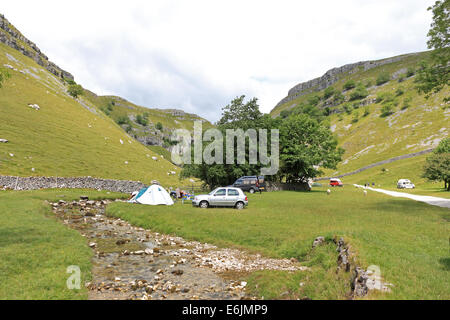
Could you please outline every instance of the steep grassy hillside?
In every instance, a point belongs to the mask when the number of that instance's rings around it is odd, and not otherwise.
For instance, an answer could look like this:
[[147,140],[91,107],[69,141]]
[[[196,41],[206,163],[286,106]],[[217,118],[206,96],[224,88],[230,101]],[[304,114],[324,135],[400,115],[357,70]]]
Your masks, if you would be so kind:
[[184,111],[175,109],[150,109],[136,105],[122,98],[114,96],[98,96],[86,90],[85,97],[118,124],[130,135],[145,145],[150,147],[150,149],[162,155],[168,159],[166,150],[170,150],[171,143],[170,142],[173,131],[177,129],[186,129],[192,132],[195,121],[201,121],[204,128],[209,128],[213,125],[206,120],[194,114],[185,113]]
[[[346,151],[337,171],[327,171],[326,176],[343,174],[379,161],[436,147],[440,140],[449,135],[449,120],[450,112],[449,105],[442,100],[450,95],[450,89],[446,88],[438,94],[433,95],[428,99],[415,91],[415,73],[421,61],[429,58],[429,52],[420,53],[391,58],[390,62],[366,69],[359,65],[350,70],[337,75],[337,82],[333,83],[334,93],[322,83],[322,90],[317,90],[320,84],[291,97],[287,98],[272,111],[273,116],[286,116],[296,111],[299,105],[317,103],[317,107],[326,114],[332,131],[336,134],[340,144]],[[392,170],[397,172],[389,179],[396,182],[400,176],[407,178],[413,174],[418,180],[426,157],[421,157],[419,162],[411,158],[392,166]],[[354,88],[344,90],[345,84],[352,80]],[[379,77],[384,74],[387,78],[387,82],[381,84]],[[402,163],[414,171],[409,172],[399,167]],[[358,89],[364,93],[361,98],[356,95]],[[382,166],[370,171],[380,173]],[[364,174],[360,174],[361,179],[367,178]]]
[[[113,121],[88,100],[82,97],[78,101],[69,96],[63,83],[51,73],[26,56],[4,44],[0,44],[0,66],[8,70],[11,76],[0,91],[0,139],[7,139],[10,143],[0,144],[0,175],[39,176],[91,176],[95,177],[138,180],[148,183],[154,178],[165,184],[174,184],[179,180],[177,175],[168,176],[167,172],[180,170],[160,157],[157,162],[150,159],[156,154],[129,136]],[[41,110],[32,109],[28,104],[37,104]]]

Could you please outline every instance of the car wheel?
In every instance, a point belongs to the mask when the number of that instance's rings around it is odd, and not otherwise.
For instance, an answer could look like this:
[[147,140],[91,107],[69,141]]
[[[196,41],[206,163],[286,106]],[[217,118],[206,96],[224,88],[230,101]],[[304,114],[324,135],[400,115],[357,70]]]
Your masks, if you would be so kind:
[[201,207],[199,208],[203,208],[205,209],[209,207],[209,205],[207,201],[201,201],[199,206]]
[[244,203],[242,202],[238,202],[235,207],[237,210],[241,210],[244,209]]
[[249,190],[250,194],[254,194],[255,192],[256,191],[252,188]]

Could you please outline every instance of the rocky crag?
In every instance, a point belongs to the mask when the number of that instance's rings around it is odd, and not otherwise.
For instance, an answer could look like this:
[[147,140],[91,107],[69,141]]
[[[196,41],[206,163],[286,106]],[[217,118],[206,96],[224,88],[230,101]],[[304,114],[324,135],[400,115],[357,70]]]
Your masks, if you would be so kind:
[[326,72],[323,76],[304,82],[298,84],[288,91],[288,96],[284,98],[277,104],[275,108],[281,105],[291,101],[301,96],[309,93],[323,90],[331,86],[338,81],[339,81],[342,76],[352,74],[361,70],[366,71],[376,67],[396,62],[401,60],[408,56],[412,55],[414,54],[409,54],[390,58],[373,61],[365,61],[349,64],[336,68],[334,68]]
[[18,31],[4,16],[5,15],[0,14],[0,42],[5,44],[10,47],[17,50],[26,56],[32,59],[41,66],[45,68],[50,72],[59,78],[64,79],[74,80],[73,75],[57,66],[55,63],[51,62],[45,54],[43,54],[36,44],[29,40]]

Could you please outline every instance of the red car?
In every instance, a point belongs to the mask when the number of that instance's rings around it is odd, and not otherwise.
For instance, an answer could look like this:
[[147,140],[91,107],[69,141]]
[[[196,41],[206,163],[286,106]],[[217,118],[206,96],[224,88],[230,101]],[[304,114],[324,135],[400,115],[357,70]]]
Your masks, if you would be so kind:
[[343,184],[341,180],[336,178],[337,179],[330,179],[330,186],[333,187],[343,187]]

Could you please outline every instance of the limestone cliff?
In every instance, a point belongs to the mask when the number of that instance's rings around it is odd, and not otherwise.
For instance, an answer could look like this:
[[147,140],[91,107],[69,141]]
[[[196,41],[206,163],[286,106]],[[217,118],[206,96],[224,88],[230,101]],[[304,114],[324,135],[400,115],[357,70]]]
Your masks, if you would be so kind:
[[12,48],[17,50],[24,55],[29,57],[53,74],[62,79],[66,78],[67,79],[74,80],[73,75],[57,66],[56,64],[48,60],[48,57],[44,54],[41,51],[35,44],[29,40],[18,31],[4,16],[5,15],[0,14],[0,42],[5,44]]
[[401,60],[408,56],[412,55],[414,54],[410,54],[374,61],[365,61],[349,64],[336,68],[334,68],[328,71],[322,76],[309,81],[298,84],[288,91],[288,95],[279,102],[276,107],[293,100],[300,96],[325,89],[338,81],[342,76],[355,73],[360,70],[364,70],[365,71],[380,66]]

